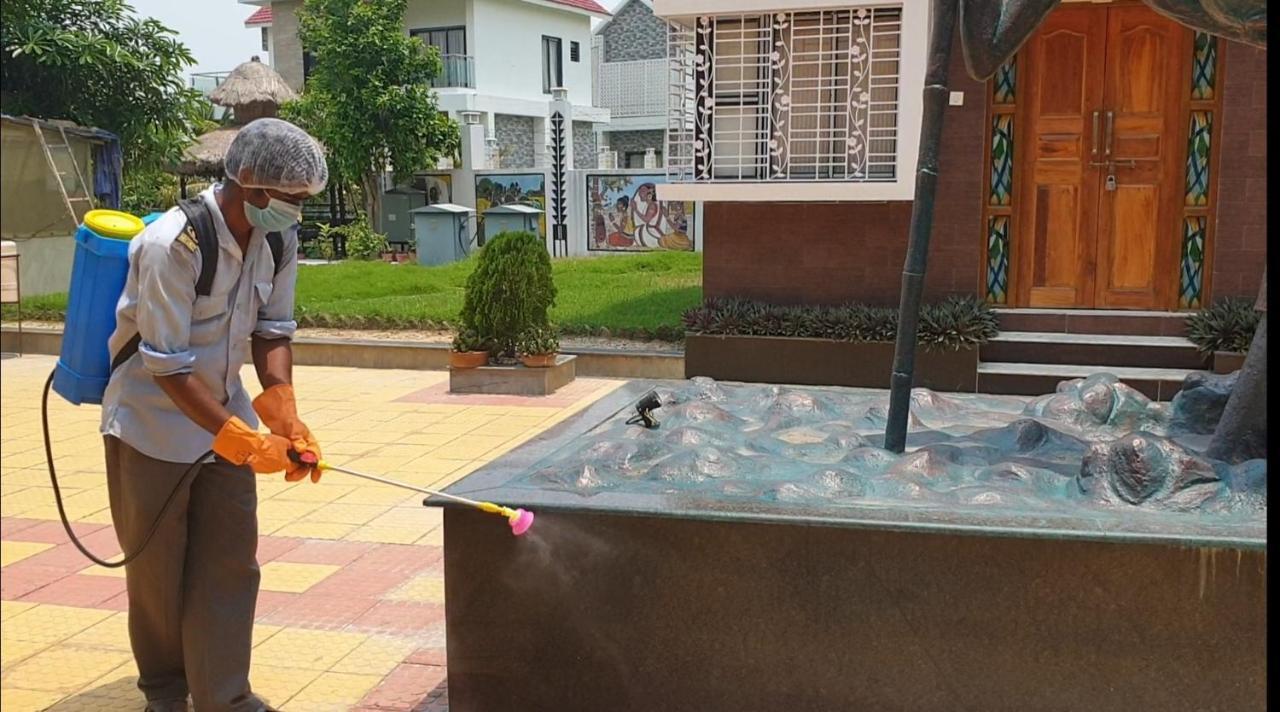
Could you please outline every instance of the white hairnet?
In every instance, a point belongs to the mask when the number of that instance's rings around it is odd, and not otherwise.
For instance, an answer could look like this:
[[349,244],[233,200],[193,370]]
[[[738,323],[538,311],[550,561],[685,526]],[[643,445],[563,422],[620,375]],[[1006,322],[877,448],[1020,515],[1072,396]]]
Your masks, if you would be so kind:
[[274,118],[260,118],[249,123],[239,130],[228,149],[224,161],[225,175],[245,188],[273,189],[286,193],[318,194],[324,189],[328,176],[324,150],[316,140],[300,128],[286,121]]

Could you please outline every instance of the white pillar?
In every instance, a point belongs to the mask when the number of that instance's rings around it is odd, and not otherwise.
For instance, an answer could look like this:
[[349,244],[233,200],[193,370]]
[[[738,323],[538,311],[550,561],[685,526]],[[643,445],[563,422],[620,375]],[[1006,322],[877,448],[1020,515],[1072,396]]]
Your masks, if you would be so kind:
[[481,121],[480,112],[461,112],[462,124],[460,128],[461,138],[462,169],[472,171],[487,168],[486,146],[485,139],[485,128]]
[[573,135],[573,115],[572,106],[568,99],[567,89],[561,88],[552,88],[552,100],[549,107],[548,124],[551,116],[558,113],[563,117],[563,128],[565,147],[565,170],[569,170],[574,168],[573,150],[574,146]]

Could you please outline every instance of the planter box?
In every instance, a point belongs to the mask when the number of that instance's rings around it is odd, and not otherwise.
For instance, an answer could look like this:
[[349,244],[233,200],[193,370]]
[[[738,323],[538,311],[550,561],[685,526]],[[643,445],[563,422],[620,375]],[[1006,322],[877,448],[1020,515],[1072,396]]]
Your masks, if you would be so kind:
[[546,368],[528,368],[521,365],[509,366],[485,366],[474,368],[450,370],[450,392],[464,394],[483,394],[529,396],[541,396],[550,395],[576,378],[575,356],[560,354],[554,365]]
[[[685,377],[703,376],[728,381],[880,388],[889,388],[894,350],[893,343],[852,343],[820,339],[746,336],[713,336],[688,334],[686,338]],[[975,392],[977,378],[978,348],[955,351],[929,351],[921,347],[916,354],[914,386],[945,392]]]
[[1219,374],[1228,374],[1241,369],[1243,367],[1246,357],[1245,353],[1215,351],[1213,354],[1213,372]]

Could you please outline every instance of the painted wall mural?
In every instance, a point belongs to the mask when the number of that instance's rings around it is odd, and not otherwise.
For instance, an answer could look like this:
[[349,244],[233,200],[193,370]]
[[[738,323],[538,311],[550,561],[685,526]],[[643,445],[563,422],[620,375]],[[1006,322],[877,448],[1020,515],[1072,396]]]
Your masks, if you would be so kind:
[[545,177],[541,172],[528,174],[485,174],[476,176],[476,213],[482,216],[489,208],[502,205],[517,204],[531,205],[543,210],[544,214],[539,219],[539,231],[544,238],[547,234],[547,228],[545,211],[547,207],[546,200]]
[[596,175],[587,176],[588,251],[649,251],[656,250],[693,251],[694,203],[685,201],[661,202],[656,199],[656,185],[667,181],[663,175]]

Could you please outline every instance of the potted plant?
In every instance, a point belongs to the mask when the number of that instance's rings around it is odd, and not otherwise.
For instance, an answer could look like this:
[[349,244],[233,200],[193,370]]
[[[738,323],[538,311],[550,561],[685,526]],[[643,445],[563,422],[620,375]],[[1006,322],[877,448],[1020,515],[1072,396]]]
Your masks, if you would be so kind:
[[1203,353],[1212,354],[1214,371],[1221,374],[1230,373],[1241,368],[1259,322],[1260,314],[1256,309],[1254,300],[1239,298],[1225,298],[1217,301],[1210,306],[1189,316],[1187,320],[1187,336]]
[[464,329],[454,337],[450,357],[450,368],[455,369],[465,369],[476,368],[487,364],[490,356],[488,345],[485,340],[474,331]]
[[525,332],[517,342],[517,351],[520,362],[526,367],[535,368],[546,368],[555,365],[559,344],[559,339],[555,330],[549,327],[539,327]]
[[545,329],[549,326],[548,311],[555,301],[556,291],[552,277],[551,262],[545,243],[539,236],[528,232],[507,232],[493,236],[479,252],[475,269],[467,280],[461,319],[463,328],[487,336],[493,348],[493,355],[498,362],[513,363],[517,355],[517,343],[521,336],[534,329]]

